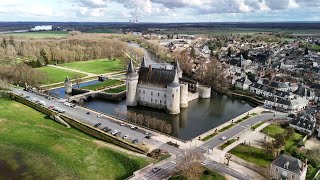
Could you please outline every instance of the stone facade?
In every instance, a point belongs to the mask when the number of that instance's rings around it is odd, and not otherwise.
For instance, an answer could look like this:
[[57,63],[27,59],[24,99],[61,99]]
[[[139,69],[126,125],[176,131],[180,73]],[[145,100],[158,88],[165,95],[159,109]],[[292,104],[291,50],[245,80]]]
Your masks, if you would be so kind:
[[72,94],[72,83],[70,79],[68,78],[70,77],[66,77],[64,84],[65,89],[65,93],[68,94]]

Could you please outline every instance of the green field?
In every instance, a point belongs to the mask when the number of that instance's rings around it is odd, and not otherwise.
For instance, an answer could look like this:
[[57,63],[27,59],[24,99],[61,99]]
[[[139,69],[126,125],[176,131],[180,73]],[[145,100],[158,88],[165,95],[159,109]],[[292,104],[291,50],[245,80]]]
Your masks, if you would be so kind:
[[[72,128],[68,129],[44,116],[43,114],[17,102],[6,99],[0,98],[0,162],[2,165],[0,171],[0,179],[123,179],[129,176],[135,171],[148,164],[150,160],[144,157],[125,153],[121,151],[117,147],[95,139],[83,133]],[[12,178],[12,174],[17,175]]]
[[244,160],[252,163],[262,167],[268,167],[271,163],[273,161],[273,157],[269,155],[267,155],[263,149],[261,149],[249,146],[242,145],[238,145],[229,152],[234,155]]
[[43,85],[53,84],[54,83],[63,82],[68,75],[72,80],[75,76],[84,77],[87,75],[85,74],[83,74],[66,70],[54,67],[49,66],[45,66],[45,67],[38,68],[36,69],[42,72],[47,76],[44,81]]
[[60,38],[68,36],[68,33],[70,32],[60,31],[43,31],[41,32],[30,32],[20,33],[16,33],[6,34],[8,35],[24,37],[31,38],[39,39],[44,38]]
[[98,90],[106,88],[112,86],[116,85],[120,85],[120,84],[124,83],[124,82],[117,80],[110,79],[106,80],[100,83],[87,86],[82,87],[82,89],[93,90]]
[[104,92],[111,93],[118,93],[122,92],[126,90],[126,86],[121,86],[113,89],[109,89]]
[[101,59],[97,60],[86,61],[67,63],[63,64],[59,64],[59,66],[66,67],[66,68],[78,70],[90,73],[97,74],[101,74],[108,73],[125,69],[125,66],[123,66],[120,60],[112,60],[104,59]]
[[[269,136],[274,138],[277,134],[285,134],[285,132],[286,130],[279,125],[277,124],[271,124],[263,129],[262,128],[262,132],[268,135]],[[285,148],[286,150],[290,149],[292,146],[296,145],[300,142],[303,137],[302,135],[298,133],[294,133],[294,135],[290,138],[287,141],[286,139]]]

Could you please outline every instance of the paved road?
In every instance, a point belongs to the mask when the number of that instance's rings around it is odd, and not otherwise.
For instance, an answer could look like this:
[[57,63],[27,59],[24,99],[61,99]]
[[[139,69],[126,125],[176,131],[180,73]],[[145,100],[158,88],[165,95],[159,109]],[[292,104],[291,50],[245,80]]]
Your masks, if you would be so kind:
[[[129,135],[130,139],[139,139],[139,140],[155,146],[168,151],[175,156],[169,160],[166,160],[147,168],[138,173],[137,175],[131,179],[162,179],[167,177],[171,175],[175,168],[176,161],[184,155],[184,150],[179,149],[161,142],[154,139],[145,139],[144,131],[131,130],[129,126],[120,126],[120,123],[109,118],[105,116],[106,117],[99,118],[97,117],[98,113],[92,112],[91,115],[87,115],[88,110],[80,107],[75,109],[70,107],[65,106],[57,100],[49,100],[39,95],[16,89],[14,91],[25,96],[29,95],[31,100],[37,99],[46,102],[46,106],[52,105],[60,108],[66,110],[65,114],[78,120],[89,125],[93,126],[98,123],[103,124],[98,128],[102,128],[107,126],[113,130],[117,130],[123,133],[120,136]],[[274,117],[275,114],[271,113],[266,114],[258,115],[242,122],[223,132],[212,138],[207,141],[202,145],[194,148],[192,151],[199,152],[202,154],[207,153],[209,149],[217,147],[224,142],[219,139],[223,136],[227,137],[227,139],[238,136],[245,131],[251,128],[252,125],[262,121],[270,119]],[[207,168],[223,173],[228,174],[238,179],[244,180],[251,179],[251,178],[227,167],[219,163],[206,158],[202,156],[203,163]],[[152,170],[155,167],[161,167],[162,170],[157,173],[153,173]],[[276,115],[275,117],[283,117],[287,115],[282,114],[280,115]]]

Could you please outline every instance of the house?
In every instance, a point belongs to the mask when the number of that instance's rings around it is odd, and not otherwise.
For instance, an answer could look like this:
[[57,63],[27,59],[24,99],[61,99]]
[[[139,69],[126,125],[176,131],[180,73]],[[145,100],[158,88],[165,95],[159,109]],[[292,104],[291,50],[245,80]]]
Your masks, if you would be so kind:
[[270,169],[270,174],[272,179],[283,180],[281,179],[294,180],[305,180],[307,171],[307,161],[303,162],[300,160],[291,156],[284,154],[282,154],[276,159],[272,162]]
[[285,112],[292,113],[296,113],[303,110],[307,108],[309,101],[305,98],[297,96],[293,96],[295,97],[291,99],[279,98],[276,97],[266,98],[264,105],[266,108],[272,108]]
[[306,134],[309,136],[312,135],[315,129],[316,122],[316,118],[315,118],[314,114],[304,114],[292,120],[289,124],[292,128],[296,129],[296,130]]
[[302,84],[301,83],[298,87],[298,88],[295,92],[294,90],[294,94],[307,98],[309,100],[314,100],[315,98],[315,92],[311,89]]
[[247,90],[252,83],[247,77],[243,77],[241,78],[236,80],[235,82],[235,86],[240,89],[245,90]]

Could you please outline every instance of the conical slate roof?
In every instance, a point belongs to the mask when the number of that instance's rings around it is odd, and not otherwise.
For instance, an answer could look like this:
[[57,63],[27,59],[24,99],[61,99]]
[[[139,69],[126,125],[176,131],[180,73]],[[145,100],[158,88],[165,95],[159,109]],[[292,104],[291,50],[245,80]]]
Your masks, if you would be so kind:
[[147,67],[146,61],[144,57],[143,56],[142,64],[141,62],[141,67]]
[[175,72],[174,81],[167,86],[172,87],[179,87],[180,86],[179,83],[179,78],[177,73],[177,69],[175,69],[174,72]]
[[65,80],[65,82],[70,82],[70,80],[68,76],[67,76]]
[[130,60],[127,71],[127,74],[126,75],[130,77],[137,76],[138,75],[135,70],[134,67],[132,60]]

